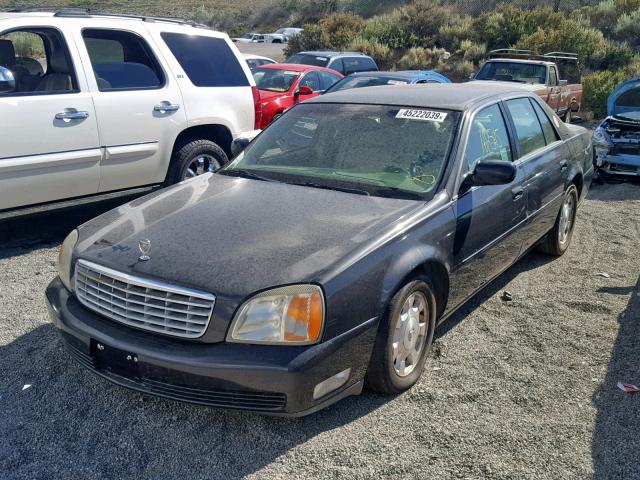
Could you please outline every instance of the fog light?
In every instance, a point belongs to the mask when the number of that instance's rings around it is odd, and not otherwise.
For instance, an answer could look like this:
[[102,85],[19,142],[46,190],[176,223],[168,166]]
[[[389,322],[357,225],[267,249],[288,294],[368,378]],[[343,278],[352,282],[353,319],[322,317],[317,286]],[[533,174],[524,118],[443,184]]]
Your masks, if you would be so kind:
[[348,381],[350,374],[351,369],[349,368],[327,379],[320,383],[315,386],[313,395],[313,399],[316,400],[341,387]]

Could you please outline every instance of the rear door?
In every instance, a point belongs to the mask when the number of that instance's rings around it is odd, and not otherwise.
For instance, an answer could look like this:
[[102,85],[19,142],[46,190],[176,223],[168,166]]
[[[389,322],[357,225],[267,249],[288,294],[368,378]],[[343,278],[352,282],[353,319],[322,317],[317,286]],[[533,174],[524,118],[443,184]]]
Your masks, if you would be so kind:
[[[6,84],[0,97],[0,210],[94,194],[98,191],[100,161],[101,157],[96,118],[91,96],[82,71],[82,64],[71,38],[53,26],[44,26],[41,19],[38,24],[30,27],[22,23],[0,33],[3,54],[0,60],[0,66],[14,73],[15,81],[14,89]],[[29,68],[18,65],[17,58]]]
[[135,32],[123,29],[119,21],[101,23],[100,28],[79,28],[76,33],[84,63],[88,69],[88,78],[94,101],[98,122],[101,143],[105,150],[105,157],[101,166],[100,192],[103,192],[164,182],[177,129],[187,122],[183,102],[177,83],[153,49],[149,38],[144,29]]
[[568,159],[571,152],[561,139],[547,113],[536,100],[527,97],[507,100],[505,104],[517,138],[517,164],[523,171],[527,193],[527,226],[522,230],[526,233],[523,238],[526,247],[532,245],[552,228],[557,216],[564,191],[565,178],[568,174]]
[[[457,220],[453,250],[454,267],[451,279],[451,305],[455,306],[472,294],[514,262],[521,252],[522,240],[519,230],[526,219],[526,190],[523,184],[524,174],[519,167],[517,177],[511,184],[505,185],[475,186],[459,194],[455,206]],[[482,159],[491,159],[511,162],[515,159],[503,109],[499,104],[494,104],[477,112],[471,122],[467,140],[463,172],[467,174],[472,173],[476,162]]]

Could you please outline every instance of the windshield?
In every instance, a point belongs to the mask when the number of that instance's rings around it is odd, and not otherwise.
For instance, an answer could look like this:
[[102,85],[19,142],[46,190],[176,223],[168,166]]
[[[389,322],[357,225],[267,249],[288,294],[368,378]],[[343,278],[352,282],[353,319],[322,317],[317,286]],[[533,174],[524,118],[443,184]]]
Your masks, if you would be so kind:
[[615,101],[615,109],[613,114],[618,117],[635,121],[640,121],[640,89],[634,88],[622,93]]
[[289,90],[300,74],[300,72],[284,70],[272,69],[263,68],[263,69],[258,68],[253,73],[256,85],[259,89],[276,92],[287,92]]
[[396,78],[369,76],[351,76],[339,81],[326,91],[326,93],[349,89],[375,86],[396,85],[404,85],[409,83],[406,79]]
[[295,54],[288,59],[286,63],[299,64],[327,67],[329,60],[327,57],[311,55],[303,54]]
[[404,108],[393,106],[341,104],[299,104],[275,122],[250,144],[221,174],[242,176],[322,188],[345,190],[360,194],[422,199],[432,197],[443,175],[456,132],[460,114],[456,112],[419,108]]
[[475,77],[476,80],[484,80],[507,81],[532,84],[546,84],[546,65],[512,62],[488,62],[482,68]]

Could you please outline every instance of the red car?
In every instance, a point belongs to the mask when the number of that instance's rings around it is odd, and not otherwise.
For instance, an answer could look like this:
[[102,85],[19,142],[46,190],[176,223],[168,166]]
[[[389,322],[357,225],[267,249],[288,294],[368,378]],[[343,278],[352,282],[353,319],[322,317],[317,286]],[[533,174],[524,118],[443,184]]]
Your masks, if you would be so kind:
[[264,129],[275,119],[279,117],[283,112],[297,103],[317,96],[344,76],[338,72],[327,68],[297,64],[271,64],[256,68],[253,72],[256,84],[259,90],[262,114],[262,118],[259,128]]

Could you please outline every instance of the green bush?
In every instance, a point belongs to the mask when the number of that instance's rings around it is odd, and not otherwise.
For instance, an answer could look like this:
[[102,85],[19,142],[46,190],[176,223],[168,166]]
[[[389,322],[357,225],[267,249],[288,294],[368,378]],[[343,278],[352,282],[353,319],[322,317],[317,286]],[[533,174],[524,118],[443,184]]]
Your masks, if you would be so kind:
[[477,64],[486,57],[487,52],[487,48],[486,44],[475,43],[469,40],[463,40],[460,45],[460,49],[463,55],[463,59],[473,64]]
[[616,85],[629,78],[628,73],[622,70],[615,71],[606,71],[595,72],[588,74],[583,77],[583,86],[584,90],[582,108],[593,113],[595,118],[601,118],[606,116],[607,106],[607,98]]
[[617,39],[627,41],[636,48],[640,46],[640,9],[632,12],[621,15],[618,19],[613,30],[613,36]]
[[443,49],[418,47],[414,47],[407,50],[405,54],[400,59],[398,63],[398,68],[402,70],[422,70],[437,69],[441,67],[448,53]]
[[454,82],[465,82],[469,80],[471,76],[477,70],[475,65],[469,61],[464,60],[460,61],[447,62],[442,68],[442,72],[446,75]]
[[401,23],[401,16],[400,12],[396,10],[395,12],[374,17],[365,22],[361,37],[373,42],[384,44],[393,49],[400,49],[404,48],[408,45],[410,37],[409,33],[403,27]]
[[374,59],[381,70],[392,70],[394,67],[394,57],[393,50],[386,45],[360,37],[358,37],[352,41],[348,48],[349,50],[353,51],[362,52],[370,56]]

